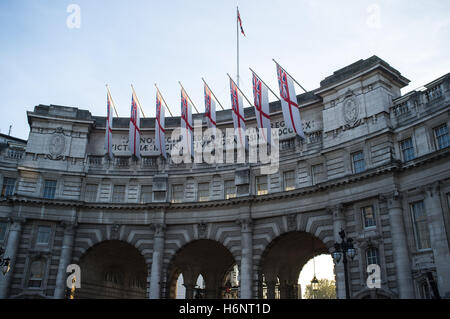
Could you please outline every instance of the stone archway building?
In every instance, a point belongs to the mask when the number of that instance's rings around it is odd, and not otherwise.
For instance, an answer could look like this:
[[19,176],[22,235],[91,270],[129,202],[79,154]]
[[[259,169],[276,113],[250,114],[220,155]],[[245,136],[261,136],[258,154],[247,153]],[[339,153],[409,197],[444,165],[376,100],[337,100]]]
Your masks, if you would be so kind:
[[[117,260],[129,249],[126,259],[141,258],[140,271],[135,280],[123,276],[123,264],[95,270],[119,288],[126,282],[139,289],[145,286],[145,298],[164,298],[172,296],[173,280],[182,271],[184,279],[201,273],[218,289],[223,270],[235,263],[239,266],[240,298],[258,298],[262,296],[261,284],[264,271],[268,278],[276,273],[320,252],[331,253],[341,228],[354,239],[357,255],[349,266],[351,297],[428,298],[436,286],[441,298],[450,294],[450,219],[449,215],[450,195],[449,137],[450,74],[446,75],[426,85],[423,90],[401,95],[400,90],[410,82],[386,62],[375,56],[347,66],[324,79],[317,90],[297,96],[306,139],[296,138],[284,125],[279,101],[270,104],[272,126],[280,132],[280,156],[279,171],[268,176],[260,174],[260,165],[241,165],[176,164],[160,159],[153,150],[154,118],[141,119],[142,159],[133,160],[127,149],[129,118],[115,118],[113,124],[113,160],[106,159],[104,149],[105,117],[92,116],[89,111],[71,107],[39,105],[27,113],[31,131],[27,142],[0,134],[0,242],[11,259],[11,271],[5,276],[0,275],[0,298],[64,298],[67,264],[82,264],[88,254],[106,243],[117,243],[98,251],[117,250]],[[374,292],[366,287],[367,265],[374,262],[380,265],[381,288]],[[221,251],[219,262],[223,268],[201,268],[197,262],[213,251]],[[232,127],[231,110],[217,111],[218,128]],[[335,266],[338,298],[345,298],[342,263]],[[248,126],[256,126],[253,108],[244,110]],[[167,132],[179,126],[180,118],[166,118]],[[142,286],[142,268],[147,272]],[[294,253],[290,243],[300,246]],[[281,294],[291,296],[294,288]],[[285,281],[293,285],[292,275]],[[310,250],[312,237],[315,249]],[[210,297],[219,295],[210,291]]]

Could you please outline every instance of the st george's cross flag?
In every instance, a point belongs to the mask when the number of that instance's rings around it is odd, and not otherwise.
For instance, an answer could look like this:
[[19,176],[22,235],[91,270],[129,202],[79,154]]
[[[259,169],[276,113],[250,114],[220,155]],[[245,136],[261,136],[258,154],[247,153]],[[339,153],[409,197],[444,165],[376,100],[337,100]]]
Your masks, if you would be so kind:
[[112,148],[112,132],[113,112],[113,106],[109,91],[107,93],[107,115],[106,120],[105,141],[105,149],[110,159],[114,158],[113,157]]
[[257,121],[258,127],[260,130],[259,134],[262,136],[267,144],[271,144],[271,127],[269,106],[268,89],[265,85],[253,71],[252,74],[253,91],[254,99],[254,103],[255,113]]
[[291,129],[298,135],[303,138],[306,138],[303,131],[299,108],[297,101],[297,97],[295,92],[293,80],[281,66],[276,63],[278,80],[279,83],[281,102],[284,120],[287,127]]
[[212,130],[213,135],[215,136],[216,130],[216,102],[211,91],[205,82],[204,85],[205,107],[205,112],[204,116],[205,116],[208,128],[211,128]]
[[192,106],[186,93],[182,87],[181,92],[181,132],[183,143],[183,149],[187,151],[193,157],[193,133],[192,110]]
[[246,137],[245,118],[243,104],[243,99],[235,82],[230,78],[230,88],[232,107],[232,116],[238,145],[246,149],[248,148],[248,143]]
[[131,154],[140,159],[140,117],[137,104],[137,100],[133,92],[132,94],[131,111],[129,130],[129,145]]
[[157,90],[156,101],[156,107],[155,130],[155,147],[164,158],[167,159],[166,147],[165,142],[165,110],[163,106],[162,105],[162,98]]

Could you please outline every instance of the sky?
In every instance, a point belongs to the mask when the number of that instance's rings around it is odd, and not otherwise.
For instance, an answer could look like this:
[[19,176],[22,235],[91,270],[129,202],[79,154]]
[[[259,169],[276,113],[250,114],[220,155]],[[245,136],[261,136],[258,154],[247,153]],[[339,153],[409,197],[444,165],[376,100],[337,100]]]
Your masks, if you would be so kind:
[[[106,116],[106,83],[109,87],[120,117],[129,117],[132,83],[147,117],[155,117],[155,82],[175,116],[180,114],[180,80],[199,111],[204,111],[202,78],[203,76],[223,106],[230,109],[229,81],[226,73],[236,78],[236,5],[238,5],[246,37],[240,34],[240,82],[243,92],[252,99],[250,66],[273,90],[278,91],[273,57],[308,91],[319,87],[320,81],[337,70],[358,60],[378,55],[412,81],[403,94],[450,72],[450,0],[370,0],[323,1],[309,0],[279,0],[218,1],[196,0],[189,1],[117,0],[32,0],[1,0],[0,5],[0,87],[1,133],[7,134],[12,124],[12,136],[28,139],[29,129],[26,113],[39,104],[71,106],[89,110],[95,116]],[[78,11],[69,10],[73,4],[77,5]]]

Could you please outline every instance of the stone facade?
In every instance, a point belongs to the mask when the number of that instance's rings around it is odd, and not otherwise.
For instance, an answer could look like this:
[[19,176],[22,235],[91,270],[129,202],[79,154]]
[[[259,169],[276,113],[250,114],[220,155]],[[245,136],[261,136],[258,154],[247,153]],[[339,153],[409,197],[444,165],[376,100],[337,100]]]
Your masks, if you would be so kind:
[[[81,286],[76,295],[81,298],[174,298],[178,275],[183,274],[186,297],[194,297],[195,281],[200,273],[205,280],[206,297],[222,298],[227,271],[239,265],[240,298],[298,298],[297,278],[302,266],[315,255],[333,252],[341,228],[354,240],[358,255],[348,264],[351,298],[427,298],[438,293],[441,297],[450,296],[450,177],[448,128],[450,124],[450,73],[417,90],[401,96],[400,90],[410,82],[387,63],[375,56],[340,69],[321,82],[320,88],[298,97],[306,139],[302,140],[285,128],[279,101],[270,104],[272,127],[280,131],[280,169],[263,183],[258,164],[174,164],[159,157],[154,149],[154,118],[141,119],[142,139],[140,160],[132,159],[127,148],[129,118],[115,118],[113,122],[113,160],[104,156],[105,117],[92,116],[88,111],[70,107],[40,105],[27,114],[30,127],[29,139],[25,141],[0,135],[0,183],[2,190],[0,201],[0,241],[11,261],[11,271],[0,278],[0,298],[64,298],[67,264],[81,265]],[[366,267],[375,260],[381,269],[381,289],[368,289]],[[338,262],[335,266],[338,298],[345,298],[343,266]],[[231,110],[217,111],[218,128],[232,127]],[[248,127],[256,126],[253,108],[246,108],[245,114]],[[180,118],[166,118],[167,132],[179,126]],[[174,143],[166,133],[168,150]]]

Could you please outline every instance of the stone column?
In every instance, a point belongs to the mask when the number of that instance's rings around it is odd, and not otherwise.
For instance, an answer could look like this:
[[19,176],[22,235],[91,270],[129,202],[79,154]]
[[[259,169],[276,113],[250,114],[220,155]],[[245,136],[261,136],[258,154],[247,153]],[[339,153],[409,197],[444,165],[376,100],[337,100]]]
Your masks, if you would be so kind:
[[253,253],[252,249],[253,245],[252,236],[252,224],[251,219],[242,219],[238,222],[241,224],[241,241],[242,251],[241,256],[240,279],[240,293],[241,291],[240,299],[253,299]]
[[149,299],[159,299],[161,291],[161,279],[163,258],[164,248],[164,231],[165,225],[161,223],[152,225],[155,231],[154,235],[153,250],[151,270],[150,283],[150,290]]
[[0,299],[5,299],[9,297],[9,289],[10,285],[15,269],[14,269],[17,251],[19,245],[21,232],[22,228],[22,223],[24,223],[26,219],[17,218],[13,218],[10,222],[9,232],[6,244],[5,252],[3,256],[5,258],[10,258],[10,271],[6,275],[0,274]]
[[54,299],[62,299],[65,297],[65,293],[67,276],[67,267],[70,263],[72,258],[72,253],[76,224],[63,222],[64,232],[63,242],[61,252],[56,280],[56,285],[54,293]]
[[429,229],[431,246],[433,251],[437,276],[437,281],[439,292],[441,297],[450,296],[450,255],[447,236],[444,224],[443,212],[440,197],[440,190],[438,182],[425,187],[425,207]]
[[404,299],[410,299],[414,298],[414,291],[411,267],[411,262],[409,256],[409,252],[406,234],[403,219],[403,211],[401,199],[398,192],[396,191],[386,197],[387,201],[390,224],[392,241],[392,248],[394,261],[396,269],[396,274],[399,294],[399,298]]
[[[334,239],[336,243],[340,243],[341,239],[339,233],[343,229],[345,229],[345,218],[342,205],[338,205],[328,209],[327,211],[333,215],[333,227]],[[336,288],[336,295],[337,299],[346,299],[345,286],[345,280],[344,265],[341,258],[340,262],[335,264]]]

